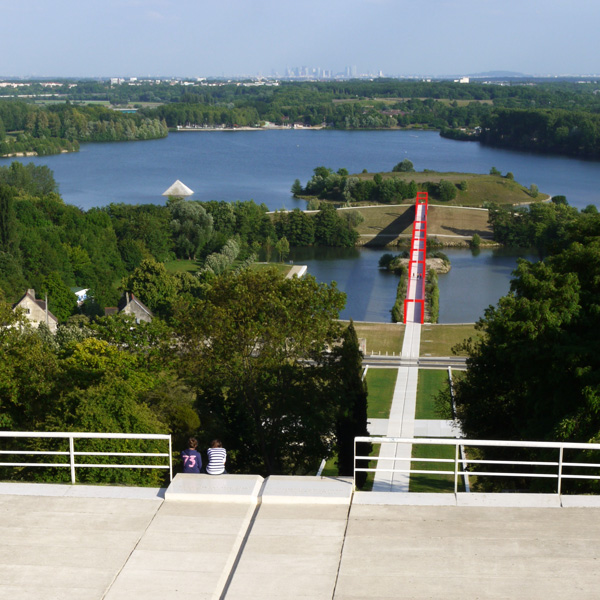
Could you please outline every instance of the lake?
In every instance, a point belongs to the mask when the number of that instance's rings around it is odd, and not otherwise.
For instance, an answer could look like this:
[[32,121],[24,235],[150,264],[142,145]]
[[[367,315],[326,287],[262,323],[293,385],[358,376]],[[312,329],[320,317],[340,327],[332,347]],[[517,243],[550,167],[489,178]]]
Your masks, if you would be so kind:
[[[335,169],[345,166],[350,172],[371,171],[388,171],[406,157],[413,162],[416,170],[431,169],[441,171],[488,173],[493,165],[504,173],[511,171],[519,182],[527,186],[534,182],[545,193],[566,196],[571,205],[582,208],[589,204],[600,206],[600,163],[555,156],[544,156],[485,147],[473,142],[459,142],[442,138],[433,131],[388,131],[260,130],[232,132],[173,132],[166,139],[138,142],[82,144],[80,153],[18,159],[24,162],[48,165],[54,172],[62,196],[66,202],[86,209],[115,202],[140,203],[163,203],[161,194],[178,178],[195,191],[194,198],[202,200],[254,200],[273,209],[305,207],[305,202],[292,198],[289,188],[297,177],[305,185],[315,167],[322,165]],[[1,166],[15,159],[0,159]]]
[[[295,263],[308,265],[308,271],[319,281],[327,282],[336,281],[338,288],[347,294],[347,304],[340,316],[344,319],[390,322],[391,318],[390,311],[395,301],[399,276],[378,268],[379,259],[384,253],[394,252],[389,249],[364,248],[293,248],[289,258]],[[500,297],[508,292],[512,272],[519,257],[535,261],[535,256],[525,251],[502,249],[486,249],[478,252],[467,249],[443,249],[451,261],[452,267],[450,273],[439,275],[440,299],[439,323],[469,323],[475,321],[489,305],[495,304]]]
[[[565,195],[572,206],[600,205],[600,162],[503,150],[481,146],[477,143],[448,140],[431,131],[365,131],[279,130],[274,131],[206,132],[179,132],[161,140],[82,145],[80,153],[19,159],[26,163],[45,164],[53,170],[64,200],[85,209],[115,202],[138,203],[163,203],[162,193],[178,178],[195,191],[194,198],[202,200],[254,200],[272,209],[305,207],[305,202],[293,198],[289,190],[296,177],[306,184],[316,166],[323,165],[336,169],[344,167],[351,171],[388,171],[404,158],[410,158],[417,170],[428,170],[488,173],[492,165],[504,173],[509,171],[524,185],[537,184],[541,192]],[[341,317],[359,320],[388,321],[396,293],[397,277],[377,269],[379,257],[390,250],[362,249],[319,249],[294,249],[290,259],[309,265],[309,270],[319,281],[337,281],[340,288],[348,294],[348,304]],[[475,256],[468,250],[447,250],[453,267],[449,274],[440,276],[440,322],[473,322],[483,314],[483,310],[508,291],[511,272],[516,265],[516,255],[510,252],[487,250]],[[1,166],[15,159],[0,159]]]

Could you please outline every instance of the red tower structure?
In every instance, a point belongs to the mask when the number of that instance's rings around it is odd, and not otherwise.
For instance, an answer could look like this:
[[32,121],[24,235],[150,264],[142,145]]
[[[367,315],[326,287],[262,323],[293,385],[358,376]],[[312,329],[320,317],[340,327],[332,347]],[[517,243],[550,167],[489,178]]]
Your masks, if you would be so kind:
[[408,269],[408,285],[406,297],[404,304],[404,323],[411,322],[423,323],[425,312],[426,253],[427,226],[428,192],[418,192],[416,197],[415,210]]

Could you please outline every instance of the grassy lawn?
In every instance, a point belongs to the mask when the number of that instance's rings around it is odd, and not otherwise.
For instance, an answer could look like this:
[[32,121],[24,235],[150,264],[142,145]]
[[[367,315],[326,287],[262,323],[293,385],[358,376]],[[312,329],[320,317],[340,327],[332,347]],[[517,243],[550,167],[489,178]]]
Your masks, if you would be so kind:
[[[421,171],[408,173],[384,172],[380,173],[383,179],[392,178],[400,178],[408,182],[413,180],[418,184],[429,182],[438,183],[443,179],[456,184],[463,181],[467,181],[467,191],[458,190],[457,196],[453,200],[446,202],[442,202],[430,197],[430,204],[480,207],[486,201],[492,201],[500,204],[509,205],[519,204],[534,201],[526,187],[515,181],[500,176],[480,174],[451,172],[427,172]],[[374,178],[374,173],[360,173],[351,175],[360,179],[368,180]],[[547,194],[540,193],[535,201],[542,201],[548,198]]]
[[428,236],[442,235],[455,235],[472,237],[476,232],[483,240],[487,239],[491,240],[493,236],[492,230],[488,223],[488,211],[442,205],[431,205],[428,210],[427,223],[427,232]]
[[[465,236],[472,237],[476,232],[483,240],[492,239],[492,231],[488,223],[488,210],[474,210],[445,204],[440,206],[430,205],[428,213],[428,236],[442,235],[447,236]],[[393,236],[397,236],[409,238],[412,232],[414,206],[407,204],[395,206],[381,206],[352,209],[359,211],[365,220],[356,228],[360,235],[385,235],[384,241],[388,243],[393,240]],[[372,238],[360,238],[364,243]],[[446,238],[440,238],[441,243]]]
[[169,273],[190,272],[194,272],[198,271],[199,267],[199,263],[194,260],[187,260],[180,259],[176,260],[168,261],[164,263],[166,269]]
[[417,397],[415,419],[441,419],[436,410],[434,399],[438,392],[445,387],[448,381],[448,375],[446,370],[428,370],[420,369],[418,374]]
[[[338,476],[338,471],[336,463],[337,459],[337,455],[334,455],[328,459],[322,473],[322,476],[327,477],[334,477]],[[367,473],[367,478],[361,491],[371,491],[373,485],[375,473],[373,472]],[[370,456],[377,457],[379,454],[380,444],[373,444]],[[367,468],[376,468],[378,462],[374,460],[370,461]]]
[[[452,347],[470,337],[475,337],[480,334],[476,331],[473,324],[435,324],[433,325],[423,325],[421,335],[421,346],[420,348],[422,356],[453,356]],[[467,356],[462,350],[458,355],[461,356]]]
[[401,352],[405,328],[403,324],[385,323],[355,323],[354,324],[358,337],[366,339],[366,351],[369,356],[371,352],[384,354],[388,353],[390,356],[394,353],[398,356]]
[[393,394],[398,372],[397,369],[385,369],[369,368],[367,372],[366,379],[368,390],[368,418],[389,418]]
[[284,263],[271,263],[257,262],[250,265],[250,269],[255,270],[260,270],[268,268],[273,268],[285,276],[293,265],[291,265]]
[[[409,488],[410,492],[454,492],[454,474],[444,475],[411,474]],[[455,455],[455,450],[453,446],[420,444],[418,445],[413,445],[412,458],[454,459]],[[453,473],[454,467],[453,463],[435,462],[420,462],[412,460],[410,469],[441,471],[449,470]],[[459,481],[458,491],[464,491],[464,486],[461,478]]]

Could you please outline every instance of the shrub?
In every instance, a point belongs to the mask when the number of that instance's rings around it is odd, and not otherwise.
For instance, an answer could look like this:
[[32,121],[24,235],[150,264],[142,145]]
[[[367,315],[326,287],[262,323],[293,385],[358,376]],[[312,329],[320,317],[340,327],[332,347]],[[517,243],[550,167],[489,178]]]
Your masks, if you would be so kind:
[[404,160],[395,165],[392,169],[392,172],[414,172],[415,170],[413,164],[410,160],[406,159],[404,159]]
[[457,189],[455,185],[451,182],[446,180],[441,180],[439,186],[439,196],[441,200],[446,202],[452,200],[456,197],[457,193]]

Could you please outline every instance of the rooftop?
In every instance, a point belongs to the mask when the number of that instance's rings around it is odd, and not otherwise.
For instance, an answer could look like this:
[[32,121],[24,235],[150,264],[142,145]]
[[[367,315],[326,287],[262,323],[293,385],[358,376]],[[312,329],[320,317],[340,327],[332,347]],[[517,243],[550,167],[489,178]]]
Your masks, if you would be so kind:
[[0,597],[15,600],[27,598],[161,600],[184,597],[241,599],[298,598],[346,600],[503,598],[520,599],[595,598],[600,580],[597,565],[600,555],[600,504],[597,497],[562,497],[562,504],[541,496],[522,495],[516,507],[514,494],[484,495],[470,494],[478,506],[467,506],[453,494],[352,494],[350,481],[342,478],[230,476],[178,475],[168,489],[0,483]]

